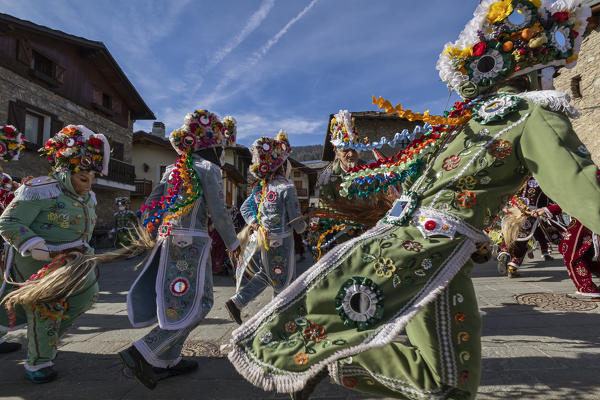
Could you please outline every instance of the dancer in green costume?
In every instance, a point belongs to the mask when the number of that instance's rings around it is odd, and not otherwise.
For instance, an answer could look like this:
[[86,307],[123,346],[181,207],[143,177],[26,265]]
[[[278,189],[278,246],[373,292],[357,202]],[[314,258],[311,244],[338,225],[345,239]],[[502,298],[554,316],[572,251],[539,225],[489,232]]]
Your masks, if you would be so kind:
[[[489,224],[506,197],[512,195],[532,172],[544,192],[593,231],[600,229],[600,186],[596,180],[597,169],[574,132],[567,116],[576,114],[565,93],[544,90],[521,93],[522,88],[502,85],[525,81],[524,73],[574,62],[590,10],[575,1],[550,4],[526,0],[482,0],[456,44],[449,44],[437,63],[442,79],[469,101],[457,103],[448,118],[411,113],[380,99],[377,103],[388,112],[430,123],[434,126],[396,157],[357,174],[341,191],[342,195],[365,196],[371,187],[366,177],[379,176],[388,184],[419,176],[375,227],[332,250],[252,318],[233,333],[234,350],[228,356],[240,374],[262,389],[293,393],[292,398],[306,398],[319,378],[328,373],[334,382],[362,392],[403,399],[473,399],[477,393],[481,370],[481,321],[470,275],[473,265],[470,258],[487,239],[482,230]],[[410,344],[395,343],[394,338],[405,328]],[[525,42],[509,40],[517,35]],[[553,75],[544,71],[542,77]]]
[[[69,251],[84,253],[94,253],[89,244],[96,220],[95,208],[96,204],[95,195],[90,189],[95,173],[107,174],[110,155],[110,148],[107,140],[103,135],[94,133],[82,125],[68,125],[47,142],[43,150],[53,168],[52,176],[31,178],[16,191],[15,197],[0,218],[0,234],[12,246],[7,257],[7,267],[0,291],[0,298],[6,301],[6,296],[17,289],[19,283],[38,279],[55,271],[60,267],[58,254]],[[26,306],[18,305],[12,313],[4,304],[0,310],[0,330],[10,330],[19,328],[26,324],[28,346],[27,359],[24,365],[27,379],[35,383],[46,383],[58,376],[53,367],[58,341],[73,324],[77,317],[91,307],[97,297],[98,289],[96,272],[91,272],[73,294],[55,303]],[[45,272],[41,269],[47,267]]]

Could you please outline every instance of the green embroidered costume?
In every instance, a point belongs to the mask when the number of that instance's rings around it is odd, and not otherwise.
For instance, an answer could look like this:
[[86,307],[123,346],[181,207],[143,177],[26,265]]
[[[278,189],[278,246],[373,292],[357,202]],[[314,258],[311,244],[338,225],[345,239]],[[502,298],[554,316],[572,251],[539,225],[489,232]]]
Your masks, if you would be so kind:
[[[472,399],[476,396],[481,372],[481,319],[469,274],[473,266],[471,258],[479,243],[489,241],[482,231],[504,203],[521,185],[531,171],[546,194],[593,231],[600,229],[600,187],[596,179],[597,168],[586,154],[567,117],[575,114],[566,94],[554,91],[520,93],[508,87],[482,97],[472,103],[461,103],[450,119],[420,115],[419,119],[437,124],[420,141],[425,151],[414,154],[414,166],[428,150],[426,139],[454,124],[458,127],[442,134],[434,156],[423,173],[377,225],[362,235],[333,249],[251,319],[233,333],[234,350],[228,356],[240,374],[262,389],[289,392],[302,390],[307,382],[326,368],[333,381],[355,390],[390,397],[412,399]],[[477,98],[479,88],[485,89],[536,62],[523,53],[512,69],[510,54],[497,58],[498,48],[480,41],[479,32],[489,32],[498,41],[542,18],[562,19],[526,0],[513,0],[507,14],[497,19],[498,7],[507,5],[507,1],[483,0],[448,57],[473,57],[462,64],[440,58],[440,75],[465,96]],[[585,15],[577,1],[553,11],[578,19],[578,35],[585,29]],[[552,65],[563,65],[573,52],[559,52],[554,45],[546,50]],[[517,25],[506,22],[512,10],[525,14],[525,24]],[[573,20],[568,20],[567,44],[576,52]],[[405,328],[410,344],[394,343],[395,338]],[[408,116],[412,112],[390,107],[392,112]],[[552,21],[545,21],[546,28],[556,36]],[[466,105],[473,110],[473,119],[461,109]],[[450,68],[462,68],[457,74],[447,73]],[[382,179],[395,179],[383,170]],[[534,35],[544,34],[540,24]],[[412,173],[416,176],[421,172],[413,167]]]

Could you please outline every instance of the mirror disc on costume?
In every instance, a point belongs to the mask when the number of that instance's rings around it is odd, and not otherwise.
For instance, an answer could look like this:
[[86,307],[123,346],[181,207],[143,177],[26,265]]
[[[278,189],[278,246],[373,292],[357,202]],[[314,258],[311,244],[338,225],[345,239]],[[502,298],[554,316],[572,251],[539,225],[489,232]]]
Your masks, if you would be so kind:
[[195,145],[196,141],[195,137],[193,135],[187,134],[188,135],[184,135],[182,139],[182,144],[186,147],[191,147]]
[[187,279],[181,277],[176,279],[171,283],[170,290],[171,288],[171,293],[176,296],[181,296],[185,294],[188,290],[190,285]]
[[203,115],[199,117],[199,122],[202,126],[206,127],[211,125],[211,118],[207,115]]

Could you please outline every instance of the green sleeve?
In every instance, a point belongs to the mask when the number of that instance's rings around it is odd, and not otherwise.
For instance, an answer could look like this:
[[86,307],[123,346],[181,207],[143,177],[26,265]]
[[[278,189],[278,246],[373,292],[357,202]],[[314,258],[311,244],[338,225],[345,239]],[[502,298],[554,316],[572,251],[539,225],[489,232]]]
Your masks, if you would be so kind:
[[521,139],[520,147],[525,164],[532,173],[546,195],[558,204],[565,212],[581,221],[584,225],[594,232],[600,232],[600,186],[597,179],[598,168],[593,162],[584,146],[575,133],[569,120],[564,114],[551,111],[537,104],[533,109],[524,129]]
[[44,207],[44,203],[49,200],[44,199],[42,200],[31,200],[13,201],[0,218],[0,233],[4,239],[20,252],[22,252],[22,248],[24,244],[28,245],[35,241],[43,241],[43,239],[36,233],[29,228]]

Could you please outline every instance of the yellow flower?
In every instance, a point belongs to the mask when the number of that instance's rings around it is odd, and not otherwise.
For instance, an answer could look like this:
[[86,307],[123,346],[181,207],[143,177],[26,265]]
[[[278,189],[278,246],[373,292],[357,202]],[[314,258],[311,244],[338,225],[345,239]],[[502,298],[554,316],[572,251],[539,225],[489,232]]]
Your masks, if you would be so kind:
[[501,21],[508,17],[513,11],[512,0],[501,0],[491,5],[490,9],[487,16],[490,23],[493,24]]
[[458,48],[460,47],[448,46],[444,51],[444,53],[449,53],[452,58],[456,57],[461,58],[467,58],[472,56],[473,54],[473,49],[474,48],[470,47],[464,49]]
[[531,0],[529,1],[537,7],[535,8],[540,8],[541,6],[541,0]]
[[15,143],[9,143],[8,145],[8,149],[17,149],[19,146]]

